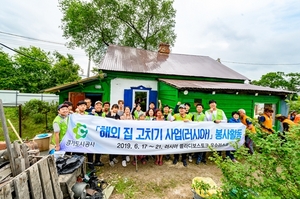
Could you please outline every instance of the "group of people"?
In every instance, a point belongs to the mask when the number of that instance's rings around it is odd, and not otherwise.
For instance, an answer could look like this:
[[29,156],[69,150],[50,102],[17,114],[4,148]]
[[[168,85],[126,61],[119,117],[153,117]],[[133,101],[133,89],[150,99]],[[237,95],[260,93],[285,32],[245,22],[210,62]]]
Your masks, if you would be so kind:
[[[253,126],[252,119],[246,115],[246,112],[243,108],[232,112],[230,120],[227,118],[223,110],[217,108],[217,103],[214,99],[209,101],[209,109],[204,112],[204,106],[200,103],[196,105],[196,112],[190,112],[191,105],[188,103],[184,103],[178,102],[174,109],[174,111],[167,105],[162,106],[160,100],[158,100],[159,108],[155,108],[155,103],[151,102],[147,111],[145,113],[141,108],[141,104],[136,103],[132,109],[124,104],[124,100],[119,100],[117,104],[113,104],[110,108],[110,103],[106,102],[96,101],[93,107],[91,99],[87,98],[83,101],[78,101],[75,112],[73,112],[73,106],[72,102],[67,101],[58,106],[58,114],[53,123],[54,134],[53,141],[55,144],[55,149],[60,151],[60,141],[67,131],[68,117],[69,114],[91,115],[116,119],[117,120],[139,120],[162,121],[180,121],[187,122],[192,121],[196,122],[209,121],[216,123],[243,123],[248,131],[255,134],[255,127]],[[265,108],[264,114],[259,117],[259,122],[263,130],[268,133],[273,133],[274,131],[272,127],[272,118],[273,110],[270,108]],[[192,154],[181,154],[181,160],[184,166],[187,167],[187,161],[192,162],[194,156],[196,159],[196,164],[206,163],[206,152],[200,152]],[[101,159],[101,154],[87,154],[87,158],[91,169],[95,166],[104,166],[100,159]],[[250,155],[254,153],[253,142],[247,134],[245,137],[245,145],[249,150]],[[114,166],[118,161],[116,155],[109,155],[109,162],[110,166]],[[122,155],[122,166],[126,167],[128,162],[130,162],[130,155]],[[155,158],[155,165],[163,165],[163,155],[157,155]],[[237,162],[232,151],[226,151],[226,155],[234,162]],[[280,115],[276,115],[276,118],[284,124],[289,120],[285,117]],[[173,164],[177,164],[179,160],[180,154],[174,154]],[[138,157],[144,165],[147,161],[147,156],[142,155]],[[170,160],[170,155],[165,155],[165,160]],[[136,165],[136,160],[133,160],[132,164]],[[285,131],[289,129],[284,126]]]

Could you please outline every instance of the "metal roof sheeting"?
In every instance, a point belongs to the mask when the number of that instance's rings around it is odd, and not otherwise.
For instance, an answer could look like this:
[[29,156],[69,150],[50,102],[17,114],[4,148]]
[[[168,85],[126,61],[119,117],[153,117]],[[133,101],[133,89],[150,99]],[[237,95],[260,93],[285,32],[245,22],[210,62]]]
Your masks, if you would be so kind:
[[238,73],[224,65],[213,59],[207,56],[186,55],[182,54],[166,54],[129,47],[125,47],[114,45],[110,45],[107,50],[106,54],[100,64],[99,69],[105,70],[126,72],[141,73],[176,75],[182,76],[199,77],[219,78],[224,79],[243,80],[247,80],[248,78]]
[[281,95],[286,95],[290,93],[294,93],[292,91],[288,91],[266,87],[259,86],[248,84],[236,83],[216,82],[200,81],[184,80],[164,79],[160,79],[158,80],[166,83],[180,90],[206,90],[213,91],[224,90],[237,92],[254,93],[270,94]]

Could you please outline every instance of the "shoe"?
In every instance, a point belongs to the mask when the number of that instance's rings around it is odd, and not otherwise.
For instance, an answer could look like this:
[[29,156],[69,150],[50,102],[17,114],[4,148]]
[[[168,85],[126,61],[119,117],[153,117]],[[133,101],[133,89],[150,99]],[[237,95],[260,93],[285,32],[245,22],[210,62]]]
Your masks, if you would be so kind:
[[125,167],[127,166],[126,160],[123,160],[122,162],[122,166]]
[[135,160],[131,163],[135,166],[136,166],[136,162]]
[[232,162],[237,163],[239,162],[235,159],[232,159]]
[[159,161],[158,165],[161,166],[163,165],[163,161]]
[[126,161],[129,162],[130,162],[130,156],[126,156]]
[[95,161],[94,166],[104,166],[104,165],[100,160],[100,162],[96,162]]
[[109,163],[111,167],[114,167],[115,164],[114,161],[110,161]]
[[159,161],[157,159],[155,162],[155,165],[158,165],[159,163]]
[[178,161],[177,159],[174,159],[173,162],[174,165],[176,165]]
[[192,163],[193,159],[192,160],[192,156],[189,156],[189,162]]
[[181,161],[183,162],[183,166],[187,167],[187,163],[186,160]]
[[165,155],[165,159],[166,161],[170,160],[170,155]]
[[115,164],[119,162],[118,161],[116,158],[113,158],[113,161]]
[[141,161],[144,166],[146,163],[146,159],[144,157]]
[[94,170],[95,168],[93,164],[88,164],[88,168],[91,170]]

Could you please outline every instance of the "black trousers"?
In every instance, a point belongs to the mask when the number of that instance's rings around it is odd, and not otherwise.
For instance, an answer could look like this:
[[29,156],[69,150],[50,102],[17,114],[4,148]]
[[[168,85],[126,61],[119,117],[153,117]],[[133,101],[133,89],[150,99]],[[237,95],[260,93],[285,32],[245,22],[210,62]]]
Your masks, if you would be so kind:
[[[90,163],[96,162],[100,162],[101,154],[93,154],[89,153],[87,155],[88,162],[92,162]],[[94,161],[94,156],[95,155],[95,159]]]
[[[180,155],[182,155],[182,161],[185,160],[186,160],[187,156],[187,154],[185,153]],[[179,159],[180,154],[174,154],[174,159],[180,160]]]

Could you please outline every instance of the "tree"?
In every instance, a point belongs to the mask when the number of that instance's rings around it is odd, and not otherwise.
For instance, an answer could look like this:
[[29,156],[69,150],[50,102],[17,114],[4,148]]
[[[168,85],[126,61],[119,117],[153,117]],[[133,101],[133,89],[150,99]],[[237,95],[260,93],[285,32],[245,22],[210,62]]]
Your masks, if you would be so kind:
[[82,69],[80,67],[79,65],[74,63],[74,59],[71,55],[67,54],[67,57],[66,57],[62,55],[58,52],[54,52],[53,54],[55,58],[55,62],[51,70],[50,77],[51,75],[51,85],[54,86],[70,82],[76,81],[81,79],[78,74],[78,71]]
[[111,44],[115,44],[150,50],[157,50],[159,43],[162,42],[168,43],[172,46],[174,44],[176,36],[174,32],[175,22],[175,10],[172,6],[174,0],[125,0],[121,1],[117,0],[93,0],[88,2],[77,0],[61,0],[59,5],[63,14],[62,23],[62,28],[64,33],[64,37],[71,40],[69,47],[81,47],[96,61],[100,60],[106,49]]
[[58,52],[54,52],[53,55],[49,52],[45,52],[39,48],[31,46],[30,48],[21,47],[15,51],[18,52],[11,57],[7,54],[0,50],[0,89],[18,90],[21,92],[36,93],[41,91],[47,88],[74,81],[81,79],[78,73],[81,69],[79,65],[74,63],[74,59],[71,55],[63,56]]
[[252,81],[252,84],[262,86],[268,86],[268,87],[281,89],[298,92],[300,91],[300,73],[290,73],[286,74],[283,72],[271,72],[262,76],[260,80],[256,81],[257,80]]
[[6,53],[0,49],[0,89],[7,90],[12,89],[14,84],[12,80],[11,81],[11,77],[14,77],[16,73],[15,69],[13,65],[13,62],[10,56]]
[[23,47],[19,47],[18,51],[21,52],[14,55],[13,58],[15,62],[16,74],[17,74],[14,80],[15,84],[15,89],[22,91],[20,92],[36,93],[43,89],[51,87],[50,80],[51,79],[49,73],[50,73],[52,60],[50,57],[50,53],[44,51],[39,48],[31,46],[33,47],[27,48]]

